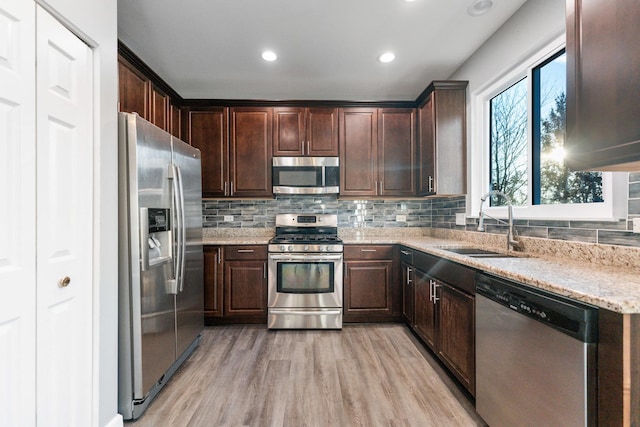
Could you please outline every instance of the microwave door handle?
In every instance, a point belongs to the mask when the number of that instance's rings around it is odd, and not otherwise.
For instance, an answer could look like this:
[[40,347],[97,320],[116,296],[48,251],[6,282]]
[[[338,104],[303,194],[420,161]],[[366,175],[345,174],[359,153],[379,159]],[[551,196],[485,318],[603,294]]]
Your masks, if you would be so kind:
[[325,167],[321,167],[322,175],[322,187],[326,187],[326,174],[325,176],[326,169]]

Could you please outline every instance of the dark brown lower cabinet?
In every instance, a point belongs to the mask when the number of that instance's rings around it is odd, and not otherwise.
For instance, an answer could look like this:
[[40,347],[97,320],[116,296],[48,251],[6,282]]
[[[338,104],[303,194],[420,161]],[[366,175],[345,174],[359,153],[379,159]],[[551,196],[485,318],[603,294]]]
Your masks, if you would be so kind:
[[[471,394],[475,396],[475,296],[460,289],[473,287],[473,271],[457,264],[442,261],[428,255],[416,252],[415,256],[417,265],[413,265],[414,322],[410,324],[415,332]],[[461,287],[451,285],[438,278],[440,274],[453,277],[460,277]]]
[[395,279],[394,245],[349,245],[345,247],[344,262],[344,322],[390,321],[400,317],[400,290]]
[[402,308],[402,314],[405,321],[410,325],[414,325],[414,307],[415,293],[414,289],[415,287],[414,282],[415,278],[414,269],[411,264],[403,262],[401,265],[402,279],[401,283],[402,285],[402,299],[403,303]]
[[223,317],[223,266],[222,262],[223,250],[221,246],[204,246],[204,311],[205,319],[210,318]]
[[204,252],[205,300],[205,320],[208,325],[240,323],[266,323],[267,315],[267,245],[238,245],[221,247],[211,246],[205,246]]
[[436,341],[436,306],[432,300],[433,285],[435,281],[427,274],[421,270],[416,268],[414,271],[414,279],[415,283],[414,292],[414,322],[413,327],[415,331],[431,349],[435,351]]
[[475,298],[444,283],[439,282],[436,288],[438,337],[437,354],[443,362],[473,395],[475,391]]

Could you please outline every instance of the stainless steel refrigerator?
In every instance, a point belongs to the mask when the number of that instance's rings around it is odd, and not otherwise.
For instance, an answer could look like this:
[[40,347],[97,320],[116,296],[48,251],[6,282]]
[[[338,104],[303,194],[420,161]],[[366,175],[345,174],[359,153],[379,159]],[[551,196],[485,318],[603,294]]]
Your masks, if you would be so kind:
[[203,307],[203,279],[201,163],[200,151],[174,137],[135,114],[119,113],[119,347],[118,351],[119,371],[118,403],[120,412],[126,420],[138,418],[180,365],[198,345],[204,324]]

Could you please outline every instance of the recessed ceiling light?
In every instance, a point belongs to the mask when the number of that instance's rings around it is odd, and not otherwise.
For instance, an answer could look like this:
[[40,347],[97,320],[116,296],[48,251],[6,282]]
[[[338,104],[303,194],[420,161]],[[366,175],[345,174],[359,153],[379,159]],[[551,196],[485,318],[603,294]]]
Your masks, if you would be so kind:
[[382,63],[387,63],[392,62],[395,58],[395,54],[391,52],[387,52],[380,54],[378,57],[378,61]]
[[263,51],[261,55],[262,59],[266,61],[271,62],[275,61],[277,58],[277,54],[276,56],[275,52],[268,50],[264,51]]
[[482,15],[486,13],[490,10],[493,5],[493,1],[489,0],[476,0],[468,7],[467,12],[470,16],[478,16]]

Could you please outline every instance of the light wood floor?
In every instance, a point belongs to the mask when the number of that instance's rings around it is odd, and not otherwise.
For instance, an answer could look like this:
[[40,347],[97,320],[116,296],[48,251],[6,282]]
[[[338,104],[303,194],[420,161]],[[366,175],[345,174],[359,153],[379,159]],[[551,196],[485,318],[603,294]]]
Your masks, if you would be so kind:
[[269,331],[263,326],[239,326],[209,327],[204,330],[202,343],[151,404],[141,418],[126,427],[167,426],[319,426],[473,426],[484,425],[469,402],[451,382],[403,324],[367,324],[363,325],[347,325],[340,331]]

